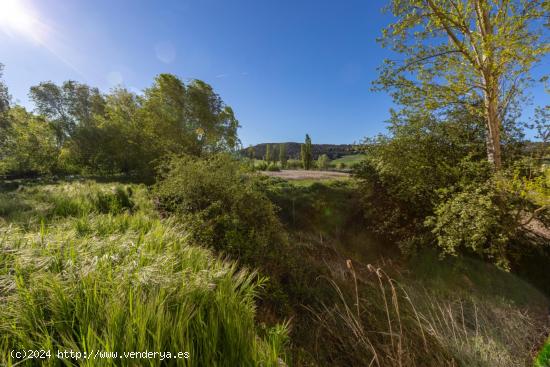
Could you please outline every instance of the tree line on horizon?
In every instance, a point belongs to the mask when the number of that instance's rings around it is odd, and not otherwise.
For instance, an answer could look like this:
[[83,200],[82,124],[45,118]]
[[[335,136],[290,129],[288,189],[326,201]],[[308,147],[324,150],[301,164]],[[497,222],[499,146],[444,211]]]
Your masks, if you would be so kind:
[[[271,165],[280,165],[280,168],[287,168],[287,164],[289,160],[289,157],[287,153],[287,143],[271,144],[267,144],[265,144],[265,154],[262,158],[266,165],[266,170]],[[312,142],[309,134],[306,134],[304,143],[300,144],[300,165],[298,166],[305,170],[309,170],[313,168],[314,164],[312,146]],[[323,153],[318,156],[316,164],[319,169],[324,170],[328,169],[329,157]],[[252,145],[246,149],[245,153],[248,159],[255,160],[257,155],[255,149]],[[296,162],[293,162],[292,168],[296,168]]]

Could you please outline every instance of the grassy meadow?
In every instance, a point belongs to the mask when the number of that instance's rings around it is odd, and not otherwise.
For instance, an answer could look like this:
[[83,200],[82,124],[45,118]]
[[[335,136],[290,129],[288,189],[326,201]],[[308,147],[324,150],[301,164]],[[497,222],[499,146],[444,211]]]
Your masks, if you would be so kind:
[[[277,366],[282,355],[287,331],[283,325],[261,330],[255,323],[256,298],[265,280],[252,271],[238,267],[236,263],[220,259],[209,250],[190,243],[186,235],[173,220],[160,218],[144,185],[84,182],[21,185],[17,190],[0,192],[0,300],[0,365],[142,365],[233,366]],[[152,351],[189,352],[189,359],[166,361],[156,359],[132,360],[56,359],[14,361],[10,356],[11,349],[46,350],[70,350],[91,355],[93,351]]]
[[[226,366],[280,366],[283,360],[290,365],[354,365],[529,366],[534,362],[541,338],[549,327],[544,315],[550,304],[546,296],[522,280],[487,263],[465,258],[440,261],[434,252],[421,252],[406,262],[382,239],[364,230],[354,179],[311,182],[258,177],[269,197],[280,209],[279,216],[288,232],[291,246],[282,261],[257,260],[251,269],[243,257],[240,265],[195,242],[182,221],[158,211],[152,191],[143,185],[87,181],[47,183],[18,182],[0,193],[1,294],[4,307],[0,308],[0,363],[7,365],[36,365],[38,360],[13,361],[8,352],[13,349],[74,350],[83,354],[99,350],[120,352],[146,350],[189,351],[188,360],[147,360],[148,365]],[[134,365],[146,360],[51,359],[39,361],[49,365]],[[546,359],[546,349],[541,350],[537,362]],[[327,347],[319,349],[319,337]]]
[[366,156],[367,155],[361,154],[355,154],[351,155],[346,155],[339,158],[335,159],[330,162],[331,166],[336,167],[340,167],[343,163],[344,167],[347,167],[351,167],[350,168],[359,163],[365,160]]

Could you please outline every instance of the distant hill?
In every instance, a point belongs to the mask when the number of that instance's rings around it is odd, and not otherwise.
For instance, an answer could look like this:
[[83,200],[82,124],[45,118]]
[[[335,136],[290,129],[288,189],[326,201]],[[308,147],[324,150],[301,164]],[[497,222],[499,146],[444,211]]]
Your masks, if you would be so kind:
[[[347,155],[359,153],[356,145],[348,144],[312,144],[312,149],[313,159],[317,159],[319,155],[326,154],[331,160]],[[276,157],[278,158],[279,146],[281,143],[262,143],[253,146],[256,159],[263,159],[265,156],[267,144],[271,144],[272,148],[275,147]],[[285,142],[288,159],[300,159],[300,147],[302,143],[292,142]],[[245,148],[241,151],[243,155],[247,155],[247,148]]]

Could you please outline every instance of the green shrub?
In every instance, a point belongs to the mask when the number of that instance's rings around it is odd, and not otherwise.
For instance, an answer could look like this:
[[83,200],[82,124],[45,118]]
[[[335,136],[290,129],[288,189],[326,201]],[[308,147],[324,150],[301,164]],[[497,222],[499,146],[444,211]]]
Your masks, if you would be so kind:
[[323,154],[319,156],[317,160],[317,168],[321,170],[327,170],[329,166],[329,159],[327,155],[325,154]]
[[463,247],[494,259],[503,267],[508,268],[508,262],[504,255],[504,247],[508,240],[505,229],[502,225],[502,213],[496,202],[497,198],[495,193],[486,186],[474,187],[456,194],[436,207],[434,217],[429,217],[425,223],[433,227],[433,232],[437,238],[438,245],[443,249],[444,253],[456,255],[459,248]]
[[268,169],[269,165],[268,163],[264,161],[261,161],[255,165],[255,169],[257,170],[264,171]]
[[290,159],[287,161],[286,168],[291,169],[301,169],[302,167],[302,161],[300,160],[294,159]]
[[268,168],[267,166],[267,171],[273,172],[277,172],[281,170],[280,169],[278,165],[276,164],[278,163],[271,163],[273,164],[269,164]]
[[188,157],[173,158],[164,168],[162,176],[155,187],[155,192],[162,208],[177,215],[196,243],[223,251],[246,260],[253,260],[274,255],[286,241],[283,228],[276,214],[276,208],[259,188],[257,178],[229,156],[225,155],[216,155],[203,159]]
[[119,213],[127,209],[133,209],[133,203],[131,199],[132,191],[130,188],[124,188],[120,186],[116,186],[111,192],[104,192],[98,191],[91,199],[92,203],[97,210],[102,213]]

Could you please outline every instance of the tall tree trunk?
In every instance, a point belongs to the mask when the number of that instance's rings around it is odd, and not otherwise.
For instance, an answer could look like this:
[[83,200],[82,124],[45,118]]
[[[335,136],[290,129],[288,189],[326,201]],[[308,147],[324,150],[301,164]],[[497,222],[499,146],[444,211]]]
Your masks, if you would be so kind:
[[495,51],[493,42],[494,28],[492,24],[489,11],[490,7],[486,0],[479,0],[474,3],[477,14],[477,23],[478,29],[482,37],[483,50],[481,56],[482,61],[481,70],[484,79],[485,115],[487,126],[487,149],[488,161],[492,164],[495,171],[500,171],[502,164],[501,156],[500,133],[501,123],[499,113],[499,96],[500,92],[499,85],[499,78],[494,59]]
[[496,171],[501,170],[502,164],[500,138],[500,133],[501,123],[498,111],[498,88],[494,82],[489,82],[487,86],[487,90],[485,94],[485,109],[487,128],[487,152],[488,160],[493,166]]

